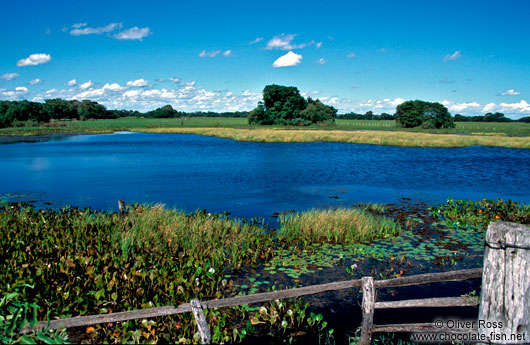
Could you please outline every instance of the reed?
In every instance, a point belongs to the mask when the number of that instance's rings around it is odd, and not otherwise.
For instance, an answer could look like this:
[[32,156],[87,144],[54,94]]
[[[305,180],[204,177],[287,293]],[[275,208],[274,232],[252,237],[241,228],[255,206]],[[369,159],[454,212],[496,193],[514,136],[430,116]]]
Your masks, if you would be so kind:
[[452,134],[439,134],[403,131],[347,131],[333,130],[299,129],[257,128],[220,128],[196,127],[194,128],[164,128],[142,129],[143,132],[164,133],[190,133],[208,136],[212,136],[232,139],[238,141],[265,142],[316,142],[320,141],[335,142],[413,147],[461,147],[478,145],[514,148],[530,148],[530,137],[512,137],[492,135],[477,135],[467,136]]
[[282,215],[280,218],[281,227],[278,233],[278,237],[289,242],[296,241],[301,241],[307,244],[317,242],[335,243],[342,244],[363,243],[370,242],[376,239],[390,237],[398,235],[401,230],[400,225],[392,220],[383,216],[375,215],[362,209],[354,208],[341,208],[337,209],[313,210],[305,212],[286,215]]

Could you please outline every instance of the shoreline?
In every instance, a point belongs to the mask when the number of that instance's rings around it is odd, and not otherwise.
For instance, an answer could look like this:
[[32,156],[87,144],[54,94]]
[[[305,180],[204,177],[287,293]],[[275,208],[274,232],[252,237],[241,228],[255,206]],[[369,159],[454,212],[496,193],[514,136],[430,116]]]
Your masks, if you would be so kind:
[[147,128],[136,127],[122,128],[99,128],[92,130],[85,128],[81,131],[55,132],[44,133],[40,131],[36,133],[31,131],[26,135],[0,135],[0,144],[10,144],[26,142],[38,142],[62,138],[75,135],[109,134],[124,130],[133,132],[175,134],[193,134],[231,139],[237,141],[277,143],[302,142],[335,142],[407,147],[450,148],[473,146],[488,146],[525,149],[530,149],[530,138],[526,136],[511,136],[498,133],[436,133],[395,130],[370,130],[360,129],[356,130],[334,129],[314,129],[270,128],[266,127],[252,128],[212,127],[169,127]]

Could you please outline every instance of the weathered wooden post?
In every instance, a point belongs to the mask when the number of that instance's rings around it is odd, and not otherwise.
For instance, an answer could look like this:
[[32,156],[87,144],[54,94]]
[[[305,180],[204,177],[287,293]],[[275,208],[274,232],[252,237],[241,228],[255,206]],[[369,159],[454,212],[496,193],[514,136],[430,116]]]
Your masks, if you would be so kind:
[[121,216],[123,216],[125,212],[125,205],[123,200],[118,200],[118,204],[119,214]]
[[375,293],[373,279],[372,277],[362,277],[362,291],[363,295],[362,306],[362,315],[361,336],[360,340],[359,345],[368,345],[371,343],[373,322],[375,299]]
[[484,257],[484,263],[482,284],[481,301],[479,312],[478,331],[492,343],[503,344],[530,344],[530,227],[515,223],[501,222],[494,222],[489,224],[486,236],[486,247]]
[[194,316],[199,332],[201,339],[201,344],[211,344],[211,333],[203,311],[202,306],[199,300],[195,299],[190,302],[192,308],[192,312]]

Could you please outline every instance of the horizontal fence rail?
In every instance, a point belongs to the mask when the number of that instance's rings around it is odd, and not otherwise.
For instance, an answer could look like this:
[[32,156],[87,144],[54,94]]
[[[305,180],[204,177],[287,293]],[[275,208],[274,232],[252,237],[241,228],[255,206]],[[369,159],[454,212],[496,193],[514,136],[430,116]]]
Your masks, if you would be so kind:
[[[151,308],[107,314],[74,317],[70,318],[40,322],[34,327],[25,326],[20,333],[27,333],[44,329],[58,329],[89,326],[99,324],[119,322],[192,312],[192,303],[184,303],[176,307],[172,306],[155,307]],[[244,305],[298,297],[339,290],[354,288],[361,288],[363,279],[352,280],[328,283],[284,290],[205,301],[200,301],[200,305],[205,309],[240,306]],[[482,268],[446,272],[425,274],[374,281],[374,288],[382,288],[426,284],[442,282],[459,281],[480,278],[482,274]],[[378,302],[382,303],[393,303],[391,302]]]

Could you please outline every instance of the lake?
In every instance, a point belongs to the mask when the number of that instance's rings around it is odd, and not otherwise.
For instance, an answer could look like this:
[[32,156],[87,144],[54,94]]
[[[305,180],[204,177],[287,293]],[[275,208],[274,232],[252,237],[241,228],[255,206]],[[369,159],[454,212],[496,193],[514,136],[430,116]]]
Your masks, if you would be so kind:
[[526,203],[530,203],[530,150],[492,147],[440,148],[415,148],[322,142],[308,143],[271,143],[237,142],[233,140],[189,134],[157,134],[121,132],[107,135],[75,135],[28,143],[24,142],[0,145],[0,195],[6,201],[34,201],[37,207],[58,207],[70,205],[106,210],[116,210],[118,198],[130,203],[163,203],[168,206],[190,211],[203,208],[211,212],[227,211],[234,215],[248,218],[261,217],[271,224],[275,224],[274,212],[325,207],[346,206],[361,202],[396,203],[403,197],[433,205],[443,203],[449,196],[466,199],[503,198]]

